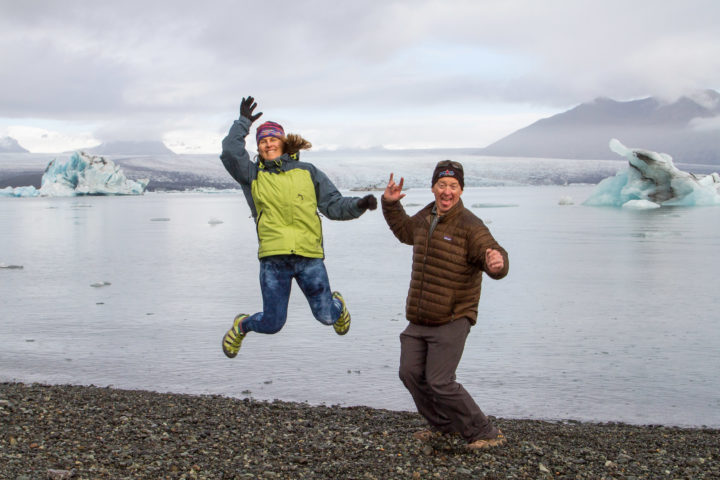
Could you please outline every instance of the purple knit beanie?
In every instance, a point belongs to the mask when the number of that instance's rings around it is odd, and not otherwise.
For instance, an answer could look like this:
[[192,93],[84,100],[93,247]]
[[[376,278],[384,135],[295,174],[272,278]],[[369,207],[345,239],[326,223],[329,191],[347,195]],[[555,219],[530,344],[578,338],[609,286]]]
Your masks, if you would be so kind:
[[275,122],[268,121],[258,126],[256,134],[256,140],[258,144],[261,139],[268,137],[285,138],[285,133],[283,127],[279,124]]

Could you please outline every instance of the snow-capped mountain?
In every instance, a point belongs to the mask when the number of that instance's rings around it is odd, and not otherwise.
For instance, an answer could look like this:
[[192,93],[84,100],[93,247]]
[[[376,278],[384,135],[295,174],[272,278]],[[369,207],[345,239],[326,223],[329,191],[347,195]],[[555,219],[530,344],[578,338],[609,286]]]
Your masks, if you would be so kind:
[[720,163],[720,93],[714,90],[707,90],[683,97],[670,104],[653,97],[624,102],[620,102],[607,98],[599,98],[562,113],[538,121],[505,137],[482,150],[484,155],[587,159],[604,159],[613,158],[608,146],[609,139],[617,138],[627,145],[667,153],[677,162],[715,165]]
[[24,153],[29,151],[20,146],[17,140],[8,136],[0,137],[0,153]]

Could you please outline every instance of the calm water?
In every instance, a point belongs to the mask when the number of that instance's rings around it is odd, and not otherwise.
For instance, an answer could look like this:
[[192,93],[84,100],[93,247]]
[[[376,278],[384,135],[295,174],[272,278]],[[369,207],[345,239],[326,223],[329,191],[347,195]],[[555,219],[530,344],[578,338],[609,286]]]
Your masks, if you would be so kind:
[[[413,410],[412,401],[397,377],[399,334],[406,324],[403,313],[410,272],[410,247],[397,243],[377,210],[351,222],[324,221],[327,263],[332,287],[344,293],[354,320],[349,334],[343,338],[314,320],[299,289],[293,290],[288,323],[277,336],[249,335],[235,360],[224,358],[219,343],[236,312],[254,312],[261,307],[254,227],[242,194],[182,194],[119,197],[0,199],[0,264],[23,265],[22,269],[0,268],[0,381],[88,384],[187,393],[202,393]],[[510,275],[501,281],[485,280],[478,324],[471,332],[457,376],[488,414],[518,418],[571,419],[720,427],[720,325],[717,312],[717,276],[720,241],[720,208],[666,208],[642,212],[580,206],[593,186],[468,188],[462,198],[484,220],[511,257]],[[432,199],[428,189],[411,189],[403,203],[411,213]],[[561,197],[572,197],[576,205],[559,206]]]

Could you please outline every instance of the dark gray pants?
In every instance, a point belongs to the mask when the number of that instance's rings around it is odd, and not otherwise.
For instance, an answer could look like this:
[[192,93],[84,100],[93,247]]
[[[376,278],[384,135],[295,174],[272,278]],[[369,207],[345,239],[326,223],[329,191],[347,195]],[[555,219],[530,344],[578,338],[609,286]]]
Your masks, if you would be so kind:
[[433,429],[445,433],[459,432],[468,443],[480,439],[494,438],[499,432],[460,383],[456,382],[456,370],[463,353],[465,342],[470,330],[470,323],[468,319],[462,318],[447,324],[435,327],[421,326],[410,323],[400,336],[401,346],[401,353],[399,374],[402,381],[412,396],[419,413],[425,417]]

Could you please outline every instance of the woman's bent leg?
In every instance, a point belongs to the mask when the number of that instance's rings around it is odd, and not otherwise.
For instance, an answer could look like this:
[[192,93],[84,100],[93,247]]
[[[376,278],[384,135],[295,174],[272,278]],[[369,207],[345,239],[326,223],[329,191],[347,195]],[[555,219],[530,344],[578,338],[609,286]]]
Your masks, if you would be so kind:
[[322,323],[326,325],[331,325],[338,319],[342,310],[342,304],[337,300],[333,299],[332,292],[330,288],[328,275],[323,260],[318,258],[304,258],[298,260],[295,278],[307,299],[312,312],[315,318]]
[[281,330],[286,321],[293,274],[293,266],[288,257],[283,255],[261,258],[259,278],[263,299],[263,311],[255,314],[246,319],[242,323],[243,332],[253,331],[258,333],[273,334]]

